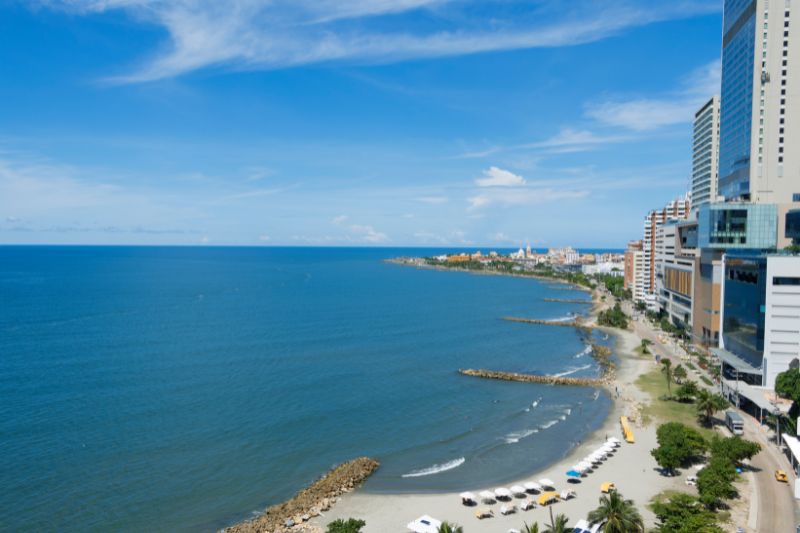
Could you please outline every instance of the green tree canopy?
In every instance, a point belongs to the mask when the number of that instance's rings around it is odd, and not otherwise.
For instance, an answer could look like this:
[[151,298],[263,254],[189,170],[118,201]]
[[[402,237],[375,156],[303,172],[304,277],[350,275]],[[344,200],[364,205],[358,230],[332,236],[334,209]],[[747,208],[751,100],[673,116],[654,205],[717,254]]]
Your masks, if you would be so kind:
[[665,377],[668,388],[668,394],[672,395],[671,394],[671,384],[673,375],[672,366],[672,362],[669,358],[665,358],[661,360],[662,368],[661,370]]
[[679,493],[672,496],[665,502],[655,502],[651,508],[659,521],[655,530],[659,533],[723,533],[724,530],[717,525],[715,514],[702,506],[697,498],[691,495],[683,493]]
[[725,408],[728,404],[727,400],[722,396],[718,394],[712,393],[705,389],[701,389],[696,396],[696,406],[699,417],[704,421],[705,425],[710,426],[714,413]]
[[328,524],[327,533],[361,533],[361,529],[367,524],[364,520],[350,518],[346,520],[338,519]]
[[686,370],[683,366],[679,364],[678,366],[674,368],[673,373],[673,377],[675,378],[676,382],[681,383],[687,378],[688,374]]
[[728,438],[714,437],[710,444],[710,449],[713,457],[724,458],[736,466],[746,459],[749,460],[761,451],[761,445],[755,442],[743,439],[738,436]]
[[737,477],[737,473],[733,464],[725,457],[712,457],[711,461],[697,474],[697,485],[700,501],[710,509],[714,509],[718,507],[722,500],[733,498],[737,493],[733,484]]
[[689,380],[681,384],[676,390],[675,396],[681,401],[689,401],[693,399],[698,392],[698,387],[696,382]]
[[570,529],[568,526],[568,517],[563,514],[558,514],[551,522],[544,530],[543,533],[570,533]]
[[463,533],[463,527],[456,524],[452,524],[444,520],[438,529],[438,533]]
[[671,471],[681,466],[687,465],[691,459],[701,455],[707,448],[707,443],[700,433],[689,427],[677,422],[661,424],[657,430],[657,439],[660,446],[650,452],[660,466]]
[[624,499],[618,492],[614,491],[607,495],[601,496],[599,500],[599,507],[589,513],[588,518],[589,522],[603,524],[602,531],[605,533],[633,533],[644,532],[644,525],[643,520],[633,501]]

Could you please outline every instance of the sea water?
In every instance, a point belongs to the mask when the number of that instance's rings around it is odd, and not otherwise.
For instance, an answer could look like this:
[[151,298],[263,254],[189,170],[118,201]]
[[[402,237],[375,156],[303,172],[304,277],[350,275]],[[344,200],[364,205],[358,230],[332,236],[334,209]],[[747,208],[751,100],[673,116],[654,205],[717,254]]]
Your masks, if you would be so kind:
[[330,248],[68,247],[0,247],[0,529],[78,531],[214,531],[287,498],[337,463],[362,455],[378,458],[383,465],[364,487],[375,492],[479,490],[522,477],[555,461],[602,424],[610,409],[610,398],[595,389],[494,381],[458,375],[459,367],[595,377],[599,370],[587,350],[587,339],[574,329],[502,321],[504,315],[557,320],[589,309],[586,305],[546,302],[542,298],[589,298],[585,292],[554,290],[555,284],[529,279],[416,269],[383,262],[397,255],[433,255],[437,250]]

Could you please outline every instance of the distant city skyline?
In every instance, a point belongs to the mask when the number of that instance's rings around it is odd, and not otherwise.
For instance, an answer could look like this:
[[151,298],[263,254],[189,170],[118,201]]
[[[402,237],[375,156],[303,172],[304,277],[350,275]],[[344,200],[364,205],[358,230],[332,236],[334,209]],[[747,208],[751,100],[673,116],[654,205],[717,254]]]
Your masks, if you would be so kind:
[[424,246],[513,247],[529,243],[534,247],[622,248],[640,232],[644,206],[664,204],[691,189],[692,120],[700,106],[719,91],[722,1],[628,1],[456,2],[437,0],[267,3],[166,2],[147,0],[108,2],[75,0],[3,5],[0,26],[8,44],[0,49],[0,96],[4,105],[0,128],[0,243]]

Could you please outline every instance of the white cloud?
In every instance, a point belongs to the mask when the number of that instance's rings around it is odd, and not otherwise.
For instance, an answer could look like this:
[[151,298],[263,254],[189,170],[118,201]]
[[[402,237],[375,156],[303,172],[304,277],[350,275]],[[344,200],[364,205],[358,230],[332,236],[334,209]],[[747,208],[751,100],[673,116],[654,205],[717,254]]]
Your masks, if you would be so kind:
[[376,244],[386,242],[389,240],[388,236],[384,233],[377,231],[370,225],[360,225],[354,224],[349,226],[349,230],[359,238],[365,242]]
[[721,72],[719,59],[689,73],[677,91],[658,98],[636,98],[625,100],[611,100],[587,104],[586,115],[605,125],[621,127],[636,131],[652,130],[665,126],[691,122],[697,109],[712,96],[719,93]]
[[[123,9],[138,19],[165,28],[169,43],[136,70],[115,79],[120,82],[140,82],[161,79],[208,67],[231,67],[241,69],[267,69],[337,60],[379,63],[408,59],[450,56],[500,50],[577,45],[600,40],[629,29],[657,22],[719,11],[719,0],[640,0],[635,3],[628,0],[572,0],[570,9],[564,9],[561,3],[513,1],[513,7],[501,6],[488,16],[481,1],[431,0],[249,0],[182,0],[40,0],[40,5],[61,7],[76,13],[87,14]],[[421,11],[434,11],[433,16],[424,17],[426,24],[409,24],[410,17],[419,17]]]
[[494,205],[502,207],[533,205],[559,201],[580,199],[589,195],[589,190],[572,190],[545,188],[526,188],[510,190],[490,190],[468,198],[469,209],[474,210]]
[[488,169],[483,171],[484,178],[479,178],[474,181],[480,187],[515,187],[525,185],[526,182],[524,178],[509,171],[493,166]]
[[259,235],[258,240],[262,242],[267,242],[271,240],[271,238],[270,236],[266,234],[261,234],[263,235]]
[[342,214],[335,217],[331,220],[333,224],[340,225],[342,224],[349,219],[349,216],[347,215]]

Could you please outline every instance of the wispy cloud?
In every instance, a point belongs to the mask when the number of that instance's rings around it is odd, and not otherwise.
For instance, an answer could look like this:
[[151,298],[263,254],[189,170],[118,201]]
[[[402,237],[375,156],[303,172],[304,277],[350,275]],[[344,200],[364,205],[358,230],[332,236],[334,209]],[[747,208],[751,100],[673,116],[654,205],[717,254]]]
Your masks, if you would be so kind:
[[449,198],[445,196],[423,196],[421,197],[417,197],[416,199],[418,202],[435,205],[443,204],[448,202]]
[[512,187],[525,185],[526,182],[524,178],[509,171],[493,166],[483,171],[484,177],[476,179],[475,182],[479,187]]
[[[44,5],[62,7],[77,13],[87,14],[123,10],[148,23],[163,27],[169,36],[168,44],[134,71],[114,78],[119,82],[142,82],[172,77],[203,68],[269,69],[329,61],[380,63],[416,58],[427,58],[526,48],[568,46],[597,41],[631,28],[662,21],[719,11],[719,0],[607,0],[600,2],[589,0],[573,0],[567,9],[562,2],[527,2],[520,0],[494,3],[493,17],[485,17],[479,1],[433,0],[231,0],[224,2],[207,0],[41,0]],[[424,17],[426,24],[410,24],[415,18]]]
[[493,206],[508,207],[512,206],[533,205],[548,203],[557,201],[579,199],[589,195],[589,190],[571,190],[551,188],[517,188],[515,189],[501,189],[489,190],[468,198],[469,208],[473,210]]
[[614,99],[591,103],[586,106],[587,116],[605,125],[621,127],[636,131],[652,130],[665,126],[684,123],[691,121],[696,110],[703,102],[719,92],[721,73],[720,62],[717,60],[696,70],[684,79],[680,87],[672,92],[656,98]]
[[356,242],[363,242],[373,244],[378,244],[388,242],[389,238],[385,233],[378,231],[371,225],[359,224],[346,224],[350,217],[347,215],[338,215],[331,220],[331,223],[337,226],[343,227],[348,233],[344,238],[345,241]]

